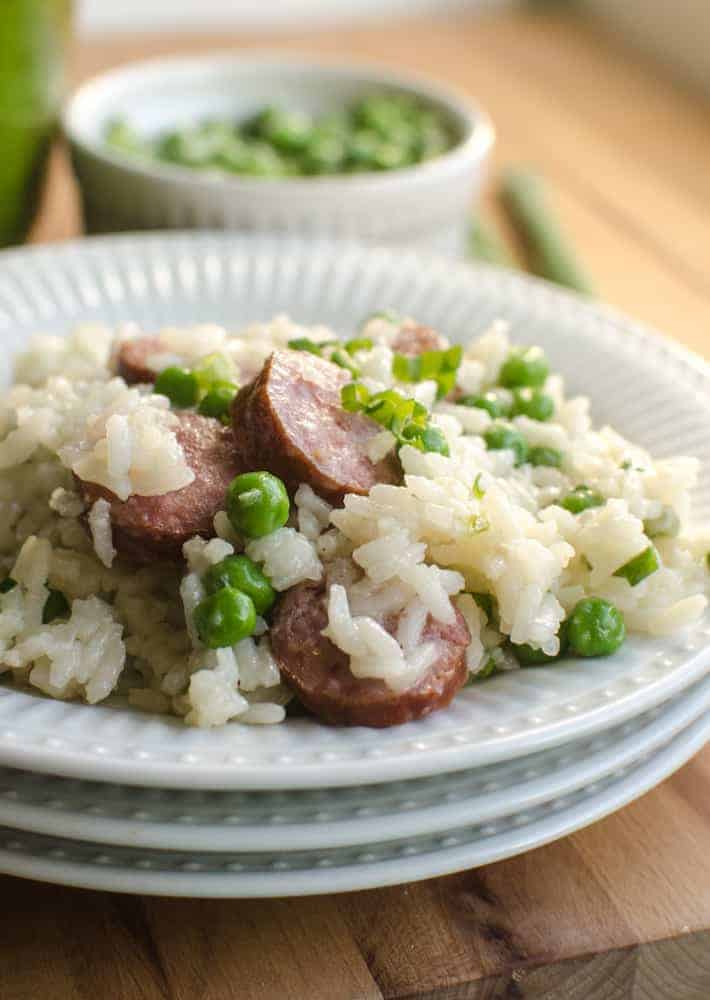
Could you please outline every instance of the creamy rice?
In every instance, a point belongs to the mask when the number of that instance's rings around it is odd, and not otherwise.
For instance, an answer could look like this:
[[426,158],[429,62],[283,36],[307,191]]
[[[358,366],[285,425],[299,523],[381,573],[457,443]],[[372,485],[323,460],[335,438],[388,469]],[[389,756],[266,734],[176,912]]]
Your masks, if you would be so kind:
[[[422,403],[447,441],[449,456],[404,446],[398,451],[404,475],[400,485],[376,485],[367,496],[347,495],[341,509],[334,509],[304,483],[296,492],[289,522],[270,535],[244,543],[221,511],[214,519],[215,539],[193,539],[184,546],[185,571],[159,564],[137,568],[116,558],[107,501],[99,499],[87,511],[74,488],[74,474],[105,487],[118,497],[158,495],[187,486],[194,478],[175,434],[177,421],[166,399],[145,387],[129,387],[113,372],[117,347],[135,328],[82,327],[66,338],[39,337],[16,362],[16,380],[0,409],[0,576],[10,575],[17,586],[0,596],[0,672],[53,697],[100,701],[116,690],[138,709],[181,715],[189,725],[214,726],[233,720],[262,725],[282,722],[289,697],[269,645],[268,621],[258,620],[254,635],[230,647],[209,651],[200,645],[191,617],[205,594],[201,575],[225,556],[242,550],[261,566],[278,592],[308,580],[327,584],[328,638],[349,656],[353,675],[381,679],[397,692],[415,684],[437,656],[436,643],[421,641],[427,617],[450,624],[456,604],[472,635],[465,659],[469,671],[517,668],[513,644],[528,644],[552,655],[559,653],[559,627],[579,599],[593,594],[618,606],[630,631],[660,636],[694,624],[706,608],[708,533],[690,528],[690,495],[698,473],[697,461],[684,457],[657,461],[609,427],[593,429],[586,398],[565,398],[563,379],[550,374],[544,388],[555,404],[552,419],[542,422],[518,415],[511,422],[530,444],[562,452],[560,467],[516,465],[511,450],[487,450],[482,436],[492,423],[487,411],[436,400],[436,381],[397,384],[391,373],[396,325],[378,317],[361,332],[374,343],[353,356],[371,393],[392,387]],[[147,362],[158,371],[167,364],[192,364],[216,350],[228,356],[241,380],[253,376],[270,352],[301,336],[321,345],[336,338],[328,328],[302,328],[281,317],[235,334],[213,325],[161,331],[160,348]],[[504,323],[498,322],[467,347],[456,377],[459,394],[480,393],[493,385],[511,348]],[[635,587],[615,573],[652,544],[659,556],[659,568]],[[574,516],[558,502],[581,483],[599,492],[606,502]],[[681,523],[677,535],[650,539],[646,528],[671,508]],[[52,587],[70,601],[64,619],[43,624],[43,608]],[[395,437],[385,429],[371,441],[371,461],[379,461],[394,448]],[[472,593],[490,594],[498,604],[495,623],[475,603]],[[400,616],[395,636],[382,625],[392,614]]]

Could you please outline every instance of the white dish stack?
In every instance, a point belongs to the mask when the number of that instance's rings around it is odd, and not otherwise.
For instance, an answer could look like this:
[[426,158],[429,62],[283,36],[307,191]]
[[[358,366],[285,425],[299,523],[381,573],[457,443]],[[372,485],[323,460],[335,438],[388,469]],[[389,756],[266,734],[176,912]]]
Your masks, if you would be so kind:
[[[357,889],[424,878],[497,860],[560,837],[620,807],[659,782],[701,748],[710,734],[709,618],[691,631],[671,639],[630,639],[614,658],[514,671],[464,689],[449,709],[417,723],[385,730],[337,729],[295,715],[276,728],[229,725],[220,730],[190,730],[174,719],[138,713],[120,702],[92,706],[54,701],[0,684],[0,872],[116,891],[198,896],[279,896]],[[514,340],[539,343],[572,384],[592,397],[596,414],[654,451],[696,454],[710,471],[706,430],[710,416],[710,379],[704,363],[623,318],[523,277],[411,255],[217,234],[113,238],[60,248],[10,253],[0,263],[0,336],[6,357],[38,328],[62,331],[83,320],[134,321],[148,328],[213,319],[231,325],[285,311],[302,321],[322,321],[346,332],[375,307],[398,308],[444,330],[453,340],[465,340],[498,315],[510,320]],[[710,514],[710,479],[706,470],[696,498],[696,518]],[[631,360],[646,392],[632,396],[625,389]],[[663,399],[663,421],[656,423],[652,400]]]

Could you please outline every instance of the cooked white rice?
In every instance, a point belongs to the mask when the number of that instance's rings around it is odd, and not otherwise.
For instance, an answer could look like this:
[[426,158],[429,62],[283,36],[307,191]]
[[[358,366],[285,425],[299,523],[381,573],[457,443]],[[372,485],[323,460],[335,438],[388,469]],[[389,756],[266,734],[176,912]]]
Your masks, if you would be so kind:
[[[562,378],[550,375],[544,389],[555,401],[555,416],[544,424],[520,415],[512,420],[531,445],[549,446],[564,453],[561,468],[515,466],[512,451],[487,451],[482,435],[491,422],[487,411],[436,401],[436,382],[397,386],[391,375],[395,326],[380,317],[362,332],[375,343],[354,357],[371,392],[393,386],[424,404],[449,443],[450,457],[402,447],[403,484],[375,486],[368,496],[347,495],[343,508],[334,510],[305,483],[298,489],[289,525],[243,546],[223,511],[214,518],[215,539],[193,539],[184,546],[186,569],[181,579],[172,566],[131,567],[116,560],[107,502],[100,499],[87,510],[73,487],[73,473],[107,488],[123,499],[132,494],[155,495],[181,488],[194,478],[175,435],[176,422],[167,400],[144,387],[129,387],[112,372],[118,342],[138,330],[82,327],[68,337],[39,337],[16,362],[16,380],[0,408],[0,576],[10,575],[17,585],[0,596],[0,671],[51,696],[98,702],[114,691],[123,692],[137,709],[178,714],[196,726],[216,726],[234,719],[251,724],[280,723],[289,697],[270,649],[267,623],[260,619],[254,635],[230,648],[209,651],[200,645],[191,620],[204,592],[200,577],[210,566],[243,547],[281,592],[303,581],[327,581],[328,637],[349,656],[354,676],[380,678],[397,692],[415,683],[437,655],[436,643],[421,640],[428,616],[448,624],[454,619],[452,597],[472,633],[465,660],[472,675],[492,661],[499,670],[518,666],[508,642],[529,644],[553,655],[559,651],[559,624],[583,596],[608,598],[622,611],[629,631],[659,636],[693,624],[706,609],[708,534],[689,529],[690,493],[698,474],[697,461],[686,457],[656,461],[608,427],[593,430],[586,398],[566,399]],[[281,317],[234,335],[213,325],[161,331],[160,349],[147,365],[190,364],[217,350],[229,356],[240,378],[251,377],[272,350],[302,336],[321,343],[335,338],[327,328],[302,328]],[[457,375],[457,388],[469,395],[493,386],[510,348],[504,323],[498,322],[467,348]],[[661,567],[635,587],[614,573],[651,544],[643,526],[671,507],[682,522],[678,536],[653,539]],[[601,493],[607,503],[574,516],[555,503],[581,482]],[[60,590],[70,602],[69,618],[43,625],[42,612],[51,587]],[[499,623],[495,629],[470,594],[489,593],[498,601]],[[370,458],[377,462],[394,447],[394,437],[385,430],[372,440]],[[385,618],[400,615],[395,636],[383,628]]]

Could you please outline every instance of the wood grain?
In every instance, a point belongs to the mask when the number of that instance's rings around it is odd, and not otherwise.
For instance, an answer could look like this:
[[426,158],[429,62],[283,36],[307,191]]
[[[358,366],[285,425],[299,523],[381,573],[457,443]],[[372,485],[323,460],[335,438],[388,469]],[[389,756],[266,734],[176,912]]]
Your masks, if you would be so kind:
[[[363,1000],[372,998],[438,1000],[708,1000],[710,992],[710,751],[708,747],[680,772],[638,802],[586,830],[521,857],[438,880],[364,893],[299,900],[218,902],[123,898],[0,878],[0,1000],[115,1000],[217,1000],[234,997],[246,1000]],[[490,109],[499,133],[492,179],[504,163],[525,161],[537,166],[549,181],[554,203],[596,282],[600,295],[709,356],[710,280],[710,117],[706,100],[675,85],[654,66],[629,51],[589,20],[556,11],[542,14],[503,13],[475,19],[427,21],[278,37],[278,46],[342,56],[366,57],[445,78]],[[154,54],[274,44],[267,36],[116,38],[77,48],[73,67],[76,82],[105,67]],[[63,153],[55,153],[47,197],[32,236],[37,241],[65,239],[79,233],[76,194]],[[489,190],[486,203],[497,212]]]

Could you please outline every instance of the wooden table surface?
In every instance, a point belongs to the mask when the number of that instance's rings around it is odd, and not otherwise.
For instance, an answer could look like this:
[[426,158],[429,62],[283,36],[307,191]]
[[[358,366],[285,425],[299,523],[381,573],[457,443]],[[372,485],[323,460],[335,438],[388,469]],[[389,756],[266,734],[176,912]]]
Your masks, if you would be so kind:
[[[578,834],[515,859],[425,883],[356,894],[278,901],[179,901],[115,896],[0,878],[0,997],[4,1000],[110,998],[351,1000],[376,997],[451,1000],[542,998],[549,1000],[707,1000],[710,995],[710,746],[672,778],[633,805]],[[710,356],[710,107],[589,22],[555,12],[542,15],[503,14],[471,19],[352,29],[278,38],[278,43],[294,48],[376,58],[448,79],[488,107],[499,131],[495,165],[520,161],[539,166],[553,187],[555,202],[604,298]],[[154,53],[264,44],[265,37],[159,37],[87,43],[74,54],[76,80],[111,65]],[[79,233],[75,198],[65,165],[58,155],[34,240],[58,240]]]

